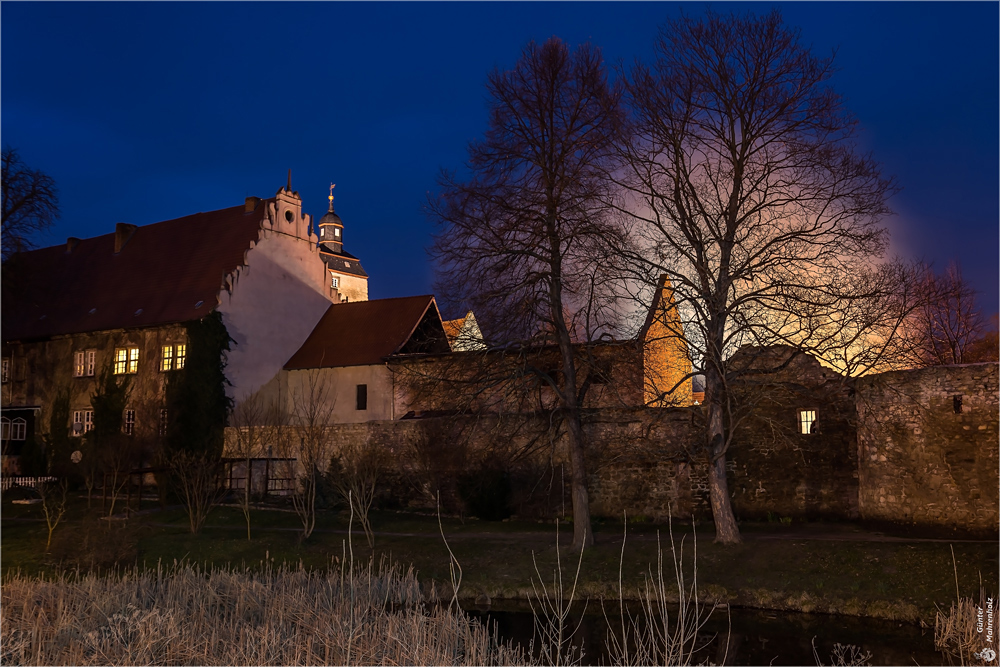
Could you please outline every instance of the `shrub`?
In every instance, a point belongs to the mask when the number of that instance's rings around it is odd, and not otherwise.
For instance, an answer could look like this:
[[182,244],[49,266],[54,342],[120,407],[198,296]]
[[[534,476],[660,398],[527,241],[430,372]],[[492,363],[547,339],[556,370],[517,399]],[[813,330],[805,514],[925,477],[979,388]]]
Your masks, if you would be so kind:
[[459,495],[470,514],[484,520],[497,521],[508,518],[512,515],[511,502],[511,477],[509,471],[494,461],[486,460],[474,469],[459,476],[457,487]]

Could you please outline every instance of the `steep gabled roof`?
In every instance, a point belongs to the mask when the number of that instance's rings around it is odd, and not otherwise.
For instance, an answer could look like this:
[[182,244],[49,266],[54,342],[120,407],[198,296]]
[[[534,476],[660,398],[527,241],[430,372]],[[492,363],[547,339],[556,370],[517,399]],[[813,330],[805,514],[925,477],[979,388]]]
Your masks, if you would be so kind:
[[287,370],[379,364],[393,354],[413,352],[441,353],[450,351],[433,295],[424,295],[335,304],[331,305],[302,346],[283,367]]
[[67,243],[20,254],[13,258],[12,284],[4,288],[2,335],[5,341],[48,337],[54,335],[161,325],[191,320],[208,314],[215,306],[225,276],[242,264],[252,242],[257,242],[268,201],[264,200],[248,213],[244,205],[192,215],[135,228],[120,252],[115,253],[115,232],[79,241],[69,250]]

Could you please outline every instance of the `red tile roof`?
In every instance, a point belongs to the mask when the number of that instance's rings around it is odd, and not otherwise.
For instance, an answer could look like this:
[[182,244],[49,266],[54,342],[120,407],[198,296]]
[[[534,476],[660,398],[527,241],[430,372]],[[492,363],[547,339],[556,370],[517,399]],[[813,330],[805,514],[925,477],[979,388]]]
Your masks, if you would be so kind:
[[287,370],[327,367],[335,367],[380,364],[384,358],[400,351],[407,342],[429,309],[433,309],[433,315],[439,319],[433,295],[416,296],[334,304],[330,306],[305,342],[283,367]]
[[118,254],[114,253],[115,233],[78,241],[69,253],[65,244],[16,255],[16,290],[4,291],[2,333],[4,341],[47,337],[54,335],[164,325],[199,318],[215,308],[224,277],[243,263],[251,242],[257,242],[268,200],[263,200],[248,214],[243,205],[138,227]]

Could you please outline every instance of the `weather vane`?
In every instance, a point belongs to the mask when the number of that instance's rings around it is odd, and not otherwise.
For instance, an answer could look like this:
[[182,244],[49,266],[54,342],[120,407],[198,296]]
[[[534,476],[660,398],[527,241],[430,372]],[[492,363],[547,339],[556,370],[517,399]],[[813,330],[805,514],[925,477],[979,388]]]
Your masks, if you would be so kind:
[[331,182],[330,187],[330,193],[328,197],[331,206],[332,208],[333,200],[334,200],[333,191],[335,184]]

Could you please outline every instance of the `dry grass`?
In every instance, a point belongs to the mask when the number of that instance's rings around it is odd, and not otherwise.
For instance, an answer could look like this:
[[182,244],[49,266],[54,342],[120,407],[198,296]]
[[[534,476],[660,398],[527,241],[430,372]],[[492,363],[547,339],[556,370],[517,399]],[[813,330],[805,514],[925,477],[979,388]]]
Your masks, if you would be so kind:
[[[935,648],[955,662],[962,665],[997,665],[997,659],[987,661],[981,652],[985,649],[991,649],[995,655],[998,650],[996,629],[991,643],[986,641],[987,615],[987,596],[985,590],[981,588],[979,603],[967,597],[958,598],[947,612],[938,611],[935,622],[935,630],[934,634]],[[994,599],[994,614],[996,614],[996,599]],[[994,615],[994,627],[995,629],[997,620]]]
[[414,571],[393,566],[368,567],[322,571],[265,567],[257,571],[203,570],[186,564],[151,571],[131,570],[107,576],[68,574],[48,579],[13,574],[6,577],[2,587],[2,664],[199,664],[210,665],[403,664],[422,665],[461,664],[527,664],[527,656],[489,634],[485,628],[456,610],[425,606]]

